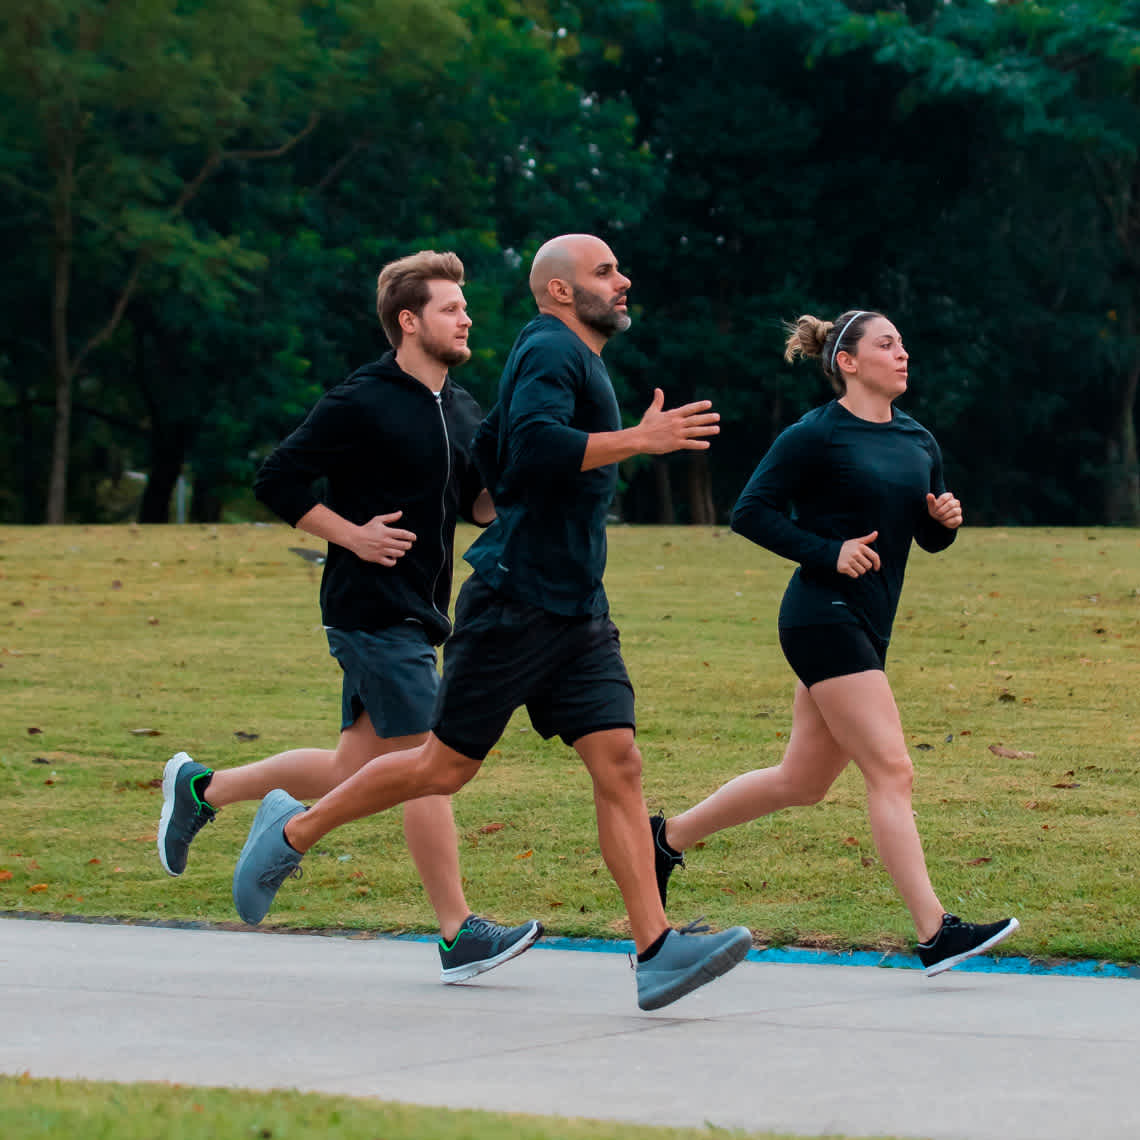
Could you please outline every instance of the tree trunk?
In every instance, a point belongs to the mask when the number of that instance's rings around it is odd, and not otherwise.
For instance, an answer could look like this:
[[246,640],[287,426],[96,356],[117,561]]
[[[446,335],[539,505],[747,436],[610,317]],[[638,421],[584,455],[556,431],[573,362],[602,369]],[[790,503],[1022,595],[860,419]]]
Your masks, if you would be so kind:
[[711,486],[711,477],[707,453],[702,451],[690,453],[688,469],[688,479],[690,514],[690,522],[695,525],[712,525],[716,522]]
[[186,448],[185,434],[179,427],[167,432],[156,425],[152,435],[152,453],[148,478],[140,507],[139,522],[146,524],[164,524],[169,522],[171,498],[183,466]]
[[655,456],[653,460],[653,469],[656,493],[656,520],[659,525],[673,525],[676,521],[672,492],[670,472],[668,462],[664,456]]
[[1118,436],[1110,442],[1108,485],[1106,489],[1106,518],[1108,522],[1135,526],[1140,525],[1140,456],[1135,423],[1137,396],[1140,385],[1140,359],[1134,361],[1123,386],[1118,412]]
[[65,521],[68,466],[70,446],[71,406],[74,366],[71,359],[68,335],[68,312],[73,233],[72,198],[74,181],[73,156],[69,151],[60,159],[53,212],[53,243],[54,277],[51,321],[53,345],[55,388],[55,417],[48,494],[46,508],[46,522],[50,525],[60,525]]
[[205,473],[195,470],[188,517],[191,523],[216,523],[220,521],[223,503],[214,483]]

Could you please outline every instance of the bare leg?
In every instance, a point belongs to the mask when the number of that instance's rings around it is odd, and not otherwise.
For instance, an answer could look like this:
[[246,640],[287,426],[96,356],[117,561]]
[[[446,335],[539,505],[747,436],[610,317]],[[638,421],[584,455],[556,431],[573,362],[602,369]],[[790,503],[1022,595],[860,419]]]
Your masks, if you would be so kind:
[[593,780],[598,832],[602,855],[623,897],[637,951],[642,952],[669,928],[657,890],[650,834],[645,822],[647,813],[641,783],[641,755],[635,744],[632,729],[616,729],[592,733],[574,744]]
[[848,763],[848,758],[836,743],[806,687],[798,682],[795,691],[792,728],[788,745],[779,765],[742,774],[726,783],[696,806],[666,821],[666,841],[677,850],[682,851],[709,835],[788,807],[819,803]]
[[912,916],[920,941],[926,941],[939,931],[944,910],[931,885],[912,809],[913,766],[907,750],[897,707],[885,673],[874,670],[821,681],[810,689],[811,698],[839,747],[854,759],[864,777],[872,835],[879,855]]
[[424,742],[425,734],[388,738],[378,737],[365,710],[350,727],[342,731],[336,749],[301,748],[280,753],[263,760],[231,769],[215,770],[205,797],[212,807],[219,808],[241,801],[258,800],[275,788],[281,788],[300,800],[318,799],[357,771],[375,756],[414,747]]
[[426,796],[450,795],[475,775],[481,762],[455,752],[429,733],[426,741],[420,746],[375,757],[320,799],[308,810],[291,818],[285,826],[285,840],[299,852],[305,852],[322,837],[345,823],[372,815],[406,801]]
[[[390,738],[378,737],[366,710],[340,737],[336,751],[312,748],[291,750],[235,769],[214,771],[207,793],[207,801],[216,808],[244,800],[260,799],[273,788],[282,788],[299,800],[320,798],[365,766],[373,758],[423,745],[427,734]],[[407,846],[446,940],[453,939],[470,911],[463,892],[458,851],[458,837],[449,797],[430,796],[408,802],[404,809],[404,832]]]

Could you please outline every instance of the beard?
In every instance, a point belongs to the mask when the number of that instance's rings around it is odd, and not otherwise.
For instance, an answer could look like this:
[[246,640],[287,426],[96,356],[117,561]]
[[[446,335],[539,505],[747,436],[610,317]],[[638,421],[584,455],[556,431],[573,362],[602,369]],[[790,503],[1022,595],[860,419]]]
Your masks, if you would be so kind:
[[607,337],[619,332],[626,331],[631,325],[631,319],[628,313],[618,313],[612,303],[608,304],[592,293],[574,284],[572,288],[576,315],[582,323]]
[[421,335],[421,347],[427,355],[449,368],[460,365],[470,359],[471,351],[467,346],[457,346],[451,338],[436,338],[431,336]]

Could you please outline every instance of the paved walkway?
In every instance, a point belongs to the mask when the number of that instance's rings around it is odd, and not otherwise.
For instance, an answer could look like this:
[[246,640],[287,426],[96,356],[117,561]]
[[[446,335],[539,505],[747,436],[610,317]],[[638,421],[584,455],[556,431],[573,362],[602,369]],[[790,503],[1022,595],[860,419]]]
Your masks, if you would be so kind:
[[1133,1140],[1140,1135],[1140,1099],[1133,1088],[1140,1056],[1140,982],[1124,979],[954,973],[928,981],[918,971],[752,962],[661,1012],[639,1012],[625,956],[541,948],[467,985],[439,985],[437,951],[430,943],[0,919],[0,1073],[313,1090],[432,1105],[742,1129],[977,1140]]

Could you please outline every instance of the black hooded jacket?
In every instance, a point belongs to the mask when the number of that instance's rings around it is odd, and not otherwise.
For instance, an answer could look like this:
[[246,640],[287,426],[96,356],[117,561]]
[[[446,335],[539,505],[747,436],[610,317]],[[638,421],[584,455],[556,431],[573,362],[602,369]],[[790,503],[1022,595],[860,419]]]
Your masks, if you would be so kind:
[[335,628],[374,630],[411,620],[423,624],[433,645],[442,642],[451,631],[448,615],[453,567],[453,543],[457,514],[468,519],[482,483],[469,454],[481,413],[472,396],[448,379],[437,398],[424,384],[400,369],[391,351],[326,393],[303,422],[264,462],[253,485],[257,498],[292,526],[321,500],[312,486],[319,477],[327,478],[326,506],[356,525],[363,525],[376,516],[402,511],[402,517],[390,525],[413,532],[417,537],[410,550],[389,567],[363,561],[349,551],[330,542],[319,596],[324,624]]

